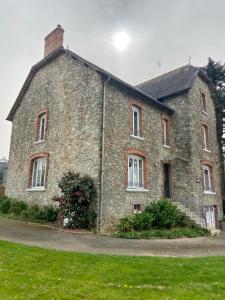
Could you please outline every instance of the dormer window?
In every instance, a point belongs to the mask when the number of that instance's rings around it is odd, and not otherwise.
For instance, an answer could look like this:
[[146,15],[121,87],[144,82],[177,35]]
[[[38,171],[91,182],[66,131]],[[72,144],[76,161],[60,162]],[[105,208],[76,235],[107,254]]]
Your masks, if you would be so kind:
[[35,143],[44,142],[46,138],[47,127],[48,117],[47,119],[48,113],[47,109],[42,109],[44,110],[39,111],[36,116],[36,136]]
[[134,106],[132,106],[132,135],[134,136],[138,136],[139,138],[140,134],[140,109],[138,107]]
[[201,99],[202,111],[206,113],[207,112],[206,97],[204,93],[202,91],[201,93]]

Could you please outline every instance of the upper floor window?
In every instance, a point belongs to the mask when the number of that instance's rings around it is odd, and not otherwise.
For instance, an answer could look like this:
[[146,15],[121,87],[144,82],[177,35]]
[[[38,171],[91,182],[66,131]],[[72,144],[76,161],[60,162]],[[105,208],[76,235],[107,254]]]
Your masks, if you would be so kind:
[[205,112],[207,112],[206,97],[204,93],[202,91],[201,93],[201,100],[202,110]]
[[136,107],[137,106],[132,106],[132,135],[135,136],[140,136],[140,108]]
[[43,188],[45,187],[46,169],[46,165],[47,161],[46,158],[37,158],[32,161],[32,173],[31,188]]
[[136,156],[128,156],[128,188],[144,188],[144,161],[142,157]]
[[162,133],[163,141],[163,145],[168,146],[169,144],[169,137],[168,133],[169,131],[168,124],[168,120],[166,119],[162,119]]
[[47,129],[47,124],[48,120],[47,115],[48,117],[48,111],[47,109],[43,109],[37,113],[36,118],[36,142],[41,142],[45,141]]
[[208,127],[205,125],[202,126],[203,134],[203,148],[204,150],[208,150],[209,148],[209,139],[208,135],[209,137],[208,131]]
[[208,165],[203,165],[203,173],[204,187],[204,191],[209,192],[213,191],[212,190],[212,171],[210,166]]

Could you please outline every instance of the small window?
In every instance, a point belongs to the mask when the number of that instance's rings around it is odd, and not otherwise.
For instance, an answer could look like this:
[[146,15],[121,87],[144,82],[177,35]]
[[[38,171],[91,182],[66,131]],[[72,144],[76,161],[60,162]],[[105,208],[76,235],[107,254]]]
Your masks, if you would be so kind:
[[167,119],[163,119],[162,122],[162,131],[163,141],[163,145],[168,146],[169,144],[168,129],[168,121]]
[[42,188],[45,186],[46,170],[46,159],[44,158],[39,158],[34,160],[33,159],[32,168],[32,176],[31,187],[34,188]]
[[207,112],[206,99],[206,97],[204,93],[202,91],[201,93],[201,98],[202,106],[202,110],[205,112]]
[[128,188],[143,188],[144,186],[144,174],[143,165],[144,161],[143,158],[136,156],[129,156],[128,159]]
[[211,177],[211,167],[207,165],[203,165],[203,171],[204,187],[204,191],[209,192],[213,191],[212,190]]
[[203,148],[204,150],[208,150],[209,148],[208,133],[208,127],[205,125],[202,126],[203,132]]
[[38,116],[38,141],[43,141],[45,140],[46,128],[46,113],[44,113]]
[[142,212],[141,205],[142,204],[134,204],[133,208],[133,212],[134,214],[141,213]]
[[140,136],[140,109],[138,107],[134,106],[132,106],[132,134],[135,136]]

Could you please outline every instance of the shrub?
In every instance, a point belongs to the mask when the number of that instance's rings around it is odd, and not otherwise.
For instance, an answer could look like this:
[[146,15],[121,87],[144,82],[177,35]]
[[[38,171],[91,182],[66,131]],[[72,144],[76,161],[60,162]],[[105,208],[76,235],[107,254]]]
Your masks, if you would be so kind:
[[117,227],[118,227],[119,232],[129,232],[133,230],[133,226],[132,217],[134,216],[127,216],[125,217],[120,219],[120,221]]
[[70,171],[67,173],[65,173],[59,183],[59,187],[62,193],[62,196],[53,197],[53,201],[59,202],[59,206],[62,210],[64,212],[64,216],[68,218],[69,220],[67,227],[77,228],[91,228],[94,226],[96,215],[93,209],[93,203],[96,196],[96,192],[92,178],[87,175],[82,177],[79,173],[74,173]]
[[1,197],[0,200],[0,212],[2,212],[4,214],[9,213],[10,208],[11,206],[11,202],[9,198],[5,197]]
[[12,213],[16,215],[20,215],[23,211],[26,211],[28,207],[26,203],[22,201],[18,201],[13,199],[12,201],[11,199],[11,203],[9,213]]
[[144,213],[139,213],[134,215],[132,221],[133,225],[133,229],[136,231],[141,231],[150,229],[152,225],[153,219],[153,215],[147,212],[142,212]]
[[185,224],[185,220],[184,216],[177,208],[172,202],[166,199],[162,199],[160,200],[152,203],[148,206],[146,207],[145,212],[149,212],[153,215],[153,219],[152,226],[159,229],[168,229],[177,226],[184,226]]

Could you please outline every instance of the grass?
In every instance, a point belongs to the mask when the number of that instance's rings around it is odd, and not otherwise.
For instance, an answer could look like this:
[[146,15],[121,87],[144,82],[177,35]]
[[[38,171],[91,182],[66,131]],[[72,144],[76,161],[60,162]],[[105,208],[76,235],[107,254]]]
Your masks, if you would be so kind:
[[140,231],[124,232],[117,232],[113,234],[114,237],[130,239],[142,239],[161,238],[165,238],[170,239],[186,237],[190,238],[202,236],[208,236],[209,234],[208,230],[195,227],[197,228],[176,228],[168,230],[164,229],[164,230],[155,229],[155,230]]
[[80,254],[50,250],[34,247],[29,247],[7,242],[0,241],[0,299],[8,300],[11,299],[32,299],[53,300],[84,299],[99,300],[103,299],[110,300],[136,299],[151,300],[179,300],[183,299],[200,300],[225,300],[225,257],[187,258],[132,257],[126,256],[95,255],[87,254]]

